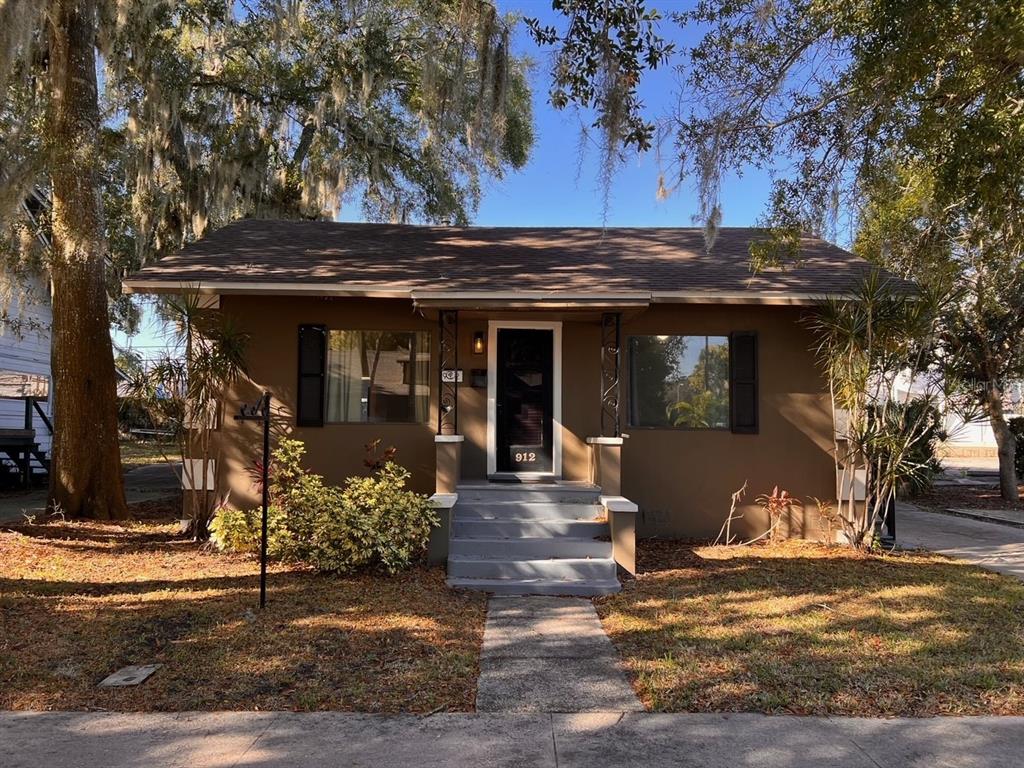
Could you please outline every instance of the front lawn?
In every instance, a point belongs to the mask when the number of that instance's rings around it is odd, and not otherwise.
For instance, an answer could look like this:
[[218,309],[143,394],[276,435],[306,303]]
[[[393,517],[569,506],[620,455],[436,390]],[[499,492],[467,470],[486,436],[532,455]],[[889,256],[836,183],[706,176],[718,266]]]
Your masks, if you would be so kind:
[[[332,578],[281,566],[271,568],[267,611],[257,611],[257,562],[241,556],[218,554],[175,535],[172,521],[177,505],[148,502],[147,518],[126,526],[92,523],[0,526],[0,709],[220,710],[259,709],[315,710],[320,709],[396,712],[472,711],[486,604],[481,595],[448,590],[442,569],[422,567],[391,578],[369,574]],[[110,672],[128,664],[163,663],[153,677],[139,687],[101,690],[95,685]]]
[[179,447],[174,441],[160,440],[142,440],[127,438],[122,438],[120,442],[120,451],[122,468],[126,471],[141,466],[180,461]]
[[802,542],[743,548],[703,547],[674,542],[638,542],[640,575],[618,595],[600,600],[597,606],[605,627],[623,657],[638,694],[648,709],[669,712],[745,711],[868,716],[922,716],[942,714],[1024,714],[1024,583],[927,552],[872,555]]

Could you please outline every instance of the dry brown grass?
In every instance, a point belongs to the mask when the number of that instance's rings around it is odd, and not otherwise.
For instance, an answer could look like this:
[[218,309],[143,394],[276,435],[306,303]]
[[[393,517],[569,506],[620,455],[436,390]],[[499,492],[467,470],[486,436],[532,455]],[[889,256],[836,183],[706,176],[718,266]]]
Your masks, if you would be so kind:
[[598,609],[645,705],[655,711],[747,711],[868,716],[921,716],[941,714],[1024,714],[1024,583],[936,555],[920,553],[873,555],[801,542],[746,548],[704,547],[664,541],[639,543],[641,575],[619,594],[599,601]]
[[[278,565],[270,571],[267,611],[257,611],[257,565],[252,559],[215,553],[177,537],[169,520],[177,506],[152,504],[136,510],[144,518],[127,526],[95,523],[58,523],[0,528],[0,709],[218,710],[223,709],[351,710],[381,712],[472,711],[486,604],[482,596],[449,591],[441,569],[421,567],[395,577],[366,574],[350,577],[328,577]],[[155,676],[138,688],[100,690],[96,682],[123,665],[162,662]]]

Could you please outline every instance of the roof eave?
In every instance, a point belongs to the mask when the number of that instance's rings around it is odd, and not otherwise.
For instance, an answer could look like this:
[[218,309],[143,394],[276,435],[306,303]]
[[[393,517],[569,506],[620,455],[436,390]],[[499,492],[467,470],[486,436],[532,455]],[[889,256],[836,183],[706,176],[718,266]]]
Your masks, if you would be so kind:
[[360,297],[367,298],[410,298],[410,288],[389,289],[367,286],[350,286],[327,283],[317,283],[204,280],[181,281],[154,279],[129,279],[122,282],[122,289],[124,294],[179,294],[189,292],[204,294],[235,295],[281,295],[290,296],[299,295]]
[[388,298],[412,300],[417,306],[432,307],[448,306],[470,308],[484,308],[497,305],[510,306],[558,305],[573,306],[643,306],[653,303],[763,305],[787,305],[808,306],[817,304],[826,298],[848,298],[850,293],[835,291],[736,291],[704,290],[637,292],[488,291],[474,290],[462,291],[341,285],[343,284],[254,281],[179,281],[156,279],[130,279],[123,282],[123,291],[127,294],[177,294],[191,291],[201,294],[282,296],[329,296],[363,298]]
[[651,303],[761,305],[783,305],[810,306],[818,304],[826,298],[850,298],[849,292],[829,291],[806,292],[802,291],[763,291],[759,292],[745,291],[728,291],[699,290],[695,291],[651,292]]

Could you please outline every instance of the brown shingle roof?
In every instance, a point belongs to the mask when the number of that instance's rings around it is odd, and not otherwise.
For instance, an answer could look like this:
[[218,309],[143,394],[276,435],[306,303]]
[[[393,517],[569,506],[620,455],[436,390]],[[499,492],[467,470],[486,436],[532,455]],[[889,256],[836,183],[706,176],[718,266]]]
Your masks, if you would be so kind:
[[568,228],[443,227],[250,219],[228,224],[177,253],[139,271],[126,284],[133,290],[157,289],[163,284],[198,284],[211,287],[224,283],[269,285],[302,284],[362,289],[399,294],[415,291],[540,292],[547,294],[692,293],[704,291],[759,296],[838,293],[849,291],[869,265],[849,252],[814,237],[801,239],[801,264],[752,276],[749,266],[749,244],[767,236],[764,230],[752,228],[721,228],[710,254],[705,248],[703,230],[696,228]]

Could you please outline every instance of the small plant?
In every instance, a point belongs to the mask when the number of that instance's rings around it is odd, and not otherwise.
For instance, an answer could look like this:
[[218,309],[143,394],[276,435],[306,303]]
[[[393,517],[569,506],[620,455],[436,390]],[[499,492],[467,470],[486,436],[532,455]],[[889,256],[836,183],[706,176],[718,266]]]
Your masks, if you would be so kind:
[[[938,409],[928,397],[903,403],[896,402],[890,405],[889,418],[893,421],[892,430],[904,435],[912,428],[917,430],[919,437],[906,449],[903,464],[906,468],[902,485],[912,497],[922,495],[931,489],[933,478],[941,472],[942,466],[937,456],[937,446],[948,437],[943,427],[943,421]],[[883,457],[888,456],[883,448],[876,452]]]
[[736,538],[732,532],[732,526],[733,522],[743,519],[743,514],[737,514],[738,505],[747,491],[748,482],[745,480],[742,486],[736,491],[731,494],[730,501],[730,509],[727,517],[717,537],[714,542],[714,545],[722,545],[729,546],[733,544]]
[[[222,507],[216,513],[210,524],[210,541],[218,550],[252,554],[258,553],[260,548],[261,524],[262,509],[240,510]],[[268,509],[268,556],[275,559],[281,558],[288,551],[287,540],[287,532],[284,525],[284,514],[280,508],[271,505]]]
[[382,441],[379,437],[364,446],[366,454],[363,462],[365,467],[374,471],[379,470],[386,464],[394,460],[397,450],[394,446],[390,446],[382,452],[378,452]]
[[769,517],[769,528],[767,534],[770,542],[774,543],[778,541],[780,536],[780,527],[783,517],[787,515],[793,506],[800,503],[799,499],[794,498],[785,490],[781,490],[776,484],[771,494],[763,494],[756,499],[757,504],[765,509]]
[[835,535],[836,531],[844,528],[842,517],[832,503],[815,497],[811,497],[816,506],[819,523],[819,528],[824,531],[824,542],[827,546],[831,546],[836,543]]

